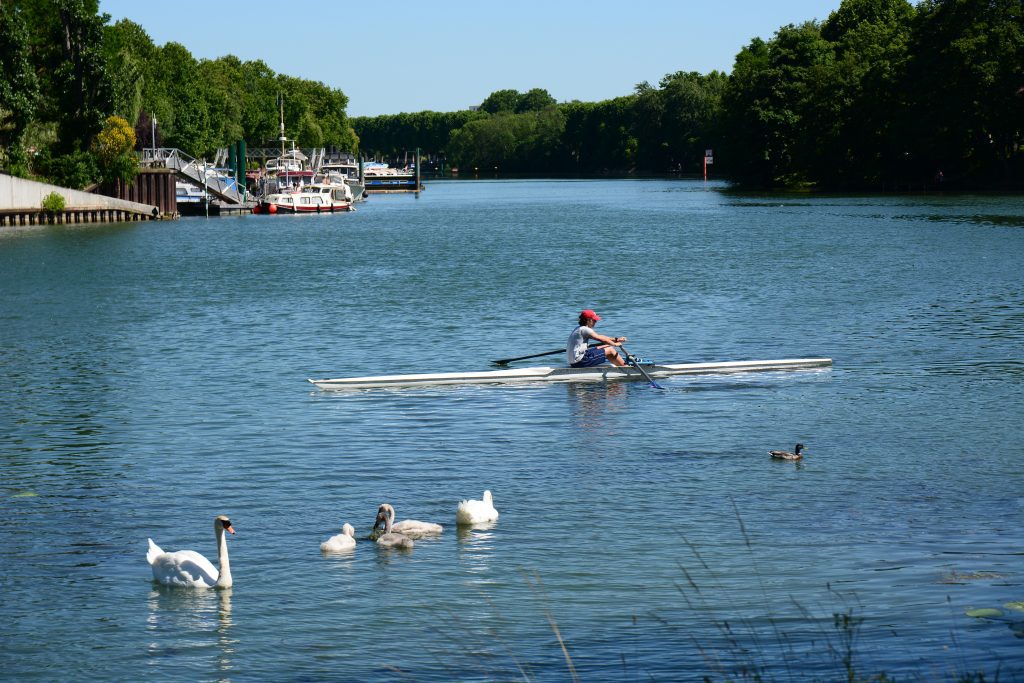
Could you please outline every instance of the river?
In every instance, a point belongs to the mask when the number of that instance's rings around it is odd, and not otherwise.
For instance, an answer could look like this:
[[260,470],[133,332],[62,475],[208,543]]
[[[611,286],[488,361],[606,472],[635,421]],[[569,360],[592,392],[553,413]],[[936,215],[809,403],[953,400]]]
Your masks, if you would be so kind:
[[[947,680],[981,672],[1005,680],[1024,680],[1024,439],[1024,207],[1018,197],[753,195],[687,180],[432,181],[421,195],[373,196],[351,215],[234,217],[0,231],[0,560],[0,667],[10,680],[563,680],[846,679],[847,673]],[[667,378],[662,391],[637,383],[446,387],[341,393],[317,391],[306,378],[488,369],[490,360],[561,348],[582,308],[598,310],[600,333],[629,336],[632,353],[669,362],[829,356],[835,364],[826,370]],[[171,589],[155,584],[145,558],[148,537],[167,550],[194,549],[215,560],[213,517],[229,514],[237,532],[229,542],[234,587],[227,591]],[[406,552],[386,551],[363,539],[349,555],[323,555],[318,545],[350,521],[364,537],[385,500],[399,516],[443,523],[446,531]],[[501,518],[490,529],[456,529],[456,505],[491,489]],[[802,442],[809,454],[798,463],[772,461],[766,453]]]

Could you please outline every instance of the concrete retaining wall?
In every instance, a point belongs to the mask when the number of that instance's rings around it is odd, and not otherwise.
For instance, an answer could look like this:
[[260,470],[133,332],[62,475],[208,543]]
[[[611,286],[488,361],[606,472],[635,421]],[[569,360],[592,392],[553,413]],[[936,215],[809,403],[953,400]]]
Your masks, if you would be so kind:
[[65,198],[65,212],[77,212],[106,211],[131,214],[134,221],[139,215],[154,218],[160,215],[158,207],[152,205],[123,200],[14,177],[6,174],[0,174],[0,211],[7,213],[40,211],[43,199],[52,192],[56,192]]

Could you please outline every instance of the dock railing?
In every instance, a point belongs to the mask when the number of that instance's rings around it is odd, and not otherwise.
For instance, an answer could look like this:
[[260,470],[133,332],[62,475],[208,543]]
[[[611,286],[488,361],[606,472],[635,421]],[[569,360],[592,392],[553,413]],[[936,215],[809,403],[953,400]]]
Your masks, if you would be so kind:
[[226,202],[233,204],[241,204],[245,202],[244,191],[239,191],[237,180],[218,171],[213,165],[196,159],[176,148],[147,148],[142,151],[141,165],[163,167],[175,170],[178,175],[199,186],[204,188],[211,194]]

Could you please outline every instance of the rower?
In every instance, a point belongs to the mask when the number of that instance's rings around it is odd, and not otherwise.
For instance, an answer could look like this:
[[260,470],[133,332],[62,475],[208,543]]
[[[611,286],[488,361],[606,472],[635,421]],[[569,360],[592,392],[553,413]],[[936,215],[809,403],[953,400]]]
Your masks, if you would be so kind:
[[[597,333],[593,328],[601,318],[591,309],[585,309],[579,314],[578,325],[569,336],[566,352],[569,366],[575,368],[593,367],[608,362],[619,367],[627,365],[617,348],[627,341],[627,337],[610,337]],[[599,343],[594,346],[587,346],[591,339]]]

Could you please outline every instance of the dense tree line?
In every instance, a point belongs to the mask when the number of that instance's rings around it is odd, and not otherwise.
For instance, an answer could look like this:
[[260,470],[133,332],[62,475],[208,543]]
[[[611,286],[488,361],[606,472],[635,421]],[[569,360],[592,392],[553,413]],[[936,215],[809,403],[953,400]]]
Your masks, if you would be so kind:
[[[669,73],[656,87],[643,82],[630,94],[600,103],[557,103],[544,91],[496,90],[464,121],[452,114],[427,113],[353,120],[364,150],[387,156],[415,146],[446,157],[451,166],[530,173],[698,173],[706,149],[714,150],[715,171],[748,186],[879,190],[929,187],[1020,188],[1024,182],[1024,12],[1021,0],[925,0],[914,6],[905,0],[846,0],[826,21],[784,26],[769,40],[755,39],[739,51],[731,74]],[[431,130],[430,138],[416,136],[410,122]]]
[[275,73],[261,61],[242,61],[230,55],[213,60],[197,60],[179,43],[157,46],[140,26],[126,19],[111,25],[109,16],[98,13],[98,0],[0,0],[0,170],[21,175],[37,175],[76,188],[107,177],[111,169],[123,169],[123,159],[115,159],[100,142],[101,131],[122,140],[118,124],[108,123],[111,116],[126,120],[134,129],[137,149],[155,144],[177,147],[196,157],[211,156],[217,148],[245,139],[250,146],[274,143],[279,134],[279,97],[283,97],[286,133],[301,146],[332,146],[353,152],[359,144],[346,115],[348,100],[342,91],[316,82]]
[[138,148],[154,144],[179,147],[196,156],[209,156],[219,147],[244,138],[250,146],[266,144],[278,136],[278,97],[283,95],[286,130],[302,146],[332,146],[370,156],[397,158],[416,148],[460,167],[535,174],[699,173],[706,149],[714,149],[715,172],[748,186],[838,189],[899,189],[922,186],[1020,188],[1024,182],[1024,6],[1017,0],[847,0],[824,21],[783,26],[769,40],[755,39],[738,52],[731,73],[675,72],[611,101],[558,103],[546,90],[496,90],[474,111],[412,113],[347,119],[345,94],[324,84],[273,73],[262,61],[244,62],[232,56],[198,61],[179,43],[156,46],[142,28],[127,19],[111,25],[94,0],[0,0],[0,168],[9,172],[41,175],[78,187],[125,165],[97,148],[97,136],[108,126],[108,139],[123,139],[112,116],[134,125]]

